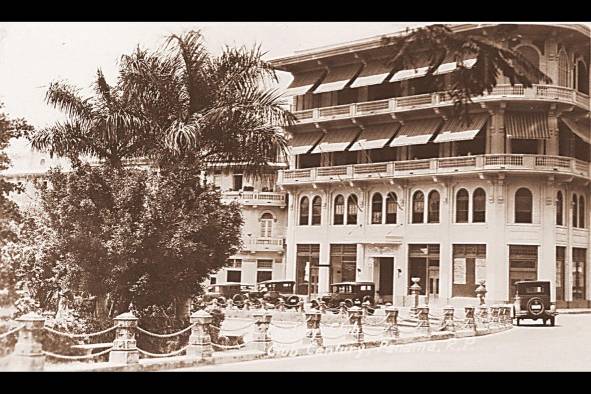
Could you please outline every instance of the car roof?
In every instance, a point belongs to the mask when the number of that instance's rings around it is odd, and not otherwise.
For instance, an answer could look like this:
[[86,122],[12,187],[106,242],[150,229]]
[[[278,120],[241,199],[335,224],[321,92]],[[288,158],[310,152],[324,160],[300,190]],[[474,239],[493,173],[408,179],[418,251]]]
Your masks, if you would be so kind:
[[332,285],[375,285],[375,283],[373,282],[368,281],[358,282],[347,281],[345,282],[340,282],[330,284]]
[[517,285],[537,285],[535,284],[542,285],[549,285],[550,283],[550,281],[519,281],[514,283]]
[[279,283],[295,283],[295,281],[289,280],[266,280],[268,281],[263,281],[258,283],[258,284],[262,284]]
[[236,282],[229,282],[225,283],[220,283],[212,284],[209,286],[238,286],[243,285],[243,284]]

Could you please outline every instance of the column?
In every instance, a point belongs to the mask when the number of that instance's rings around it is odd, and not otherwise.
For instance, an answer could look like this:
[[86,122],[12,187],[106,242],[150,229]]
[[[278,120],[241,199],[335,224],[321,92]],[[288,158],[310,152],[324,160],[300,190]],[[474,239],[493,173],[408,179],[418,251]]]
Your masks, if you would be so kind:
[[447,303],[452,296],[452,245],[451,236],[452,232],[451,225],[451,217],[452,213],[451,208],[453,206],[450,202],[452,201],[450,191],[451,189],[448,184],[445,184],[441,194],[440,206],[440,245],[439,268],[439,294],[441,302]]
[[565,288],[565,301],[570,302],[573,300],[572,289],[573,282],[572,281],[572,272],[573,268],[572,257],[572,242],[573,236],[572,217],[573,213],[572,192],[570,185],[566,185],[564,197],[565,201],[565,217],[567,228],[567,238],[565,254],[565,264],[564,271],[565,278],[564,282]]
[[555,156],[559,155],[559,139],[558,120],[555,111],[550,111],[548,115],[548,122],[550,135],[550,139],[546,140],[546,154],[548,155]]
[[505,237],[506,218],[505,185],[503,179],[492,180],[492,184],[487,193],[487,203],[486,222],[489,223],[489,231],[490,236],[486,244],[486,259],[487,269],[486,280],[490,302],[494,303],[508,301],[508,287],[509,265],[507,257],[507,248]]
[[[330,275],[330,244],[327,238],[320,240],[319,270],[318,287],[318,293],[323,294],[327,293],[329,291]],[[327,231],[322,233],[327,234]]]
[[490,134],[490,152],[487,148],[487,153],[496,154],[500,154],[505,153],[505,141],[504,118],[504,108],[501,108],[493,113],[490,124],[487,130]]
[[538,280],[549,280],[551,283],[551,301],[556,302],[556,232],[555,219],[556,207],[555,200],[557,191],[553,179],[549,179],[543,186],[541,203],[543,208],[540,215],[542,230],[542,239],[538,264]]
[[288,280],[295,280],[296,276],[296,249],[295,234],[297,223],[296,210],[299,193],[289,192],[288,195],[288,211],[286,237],[286,254],[284,264],[284,278]]

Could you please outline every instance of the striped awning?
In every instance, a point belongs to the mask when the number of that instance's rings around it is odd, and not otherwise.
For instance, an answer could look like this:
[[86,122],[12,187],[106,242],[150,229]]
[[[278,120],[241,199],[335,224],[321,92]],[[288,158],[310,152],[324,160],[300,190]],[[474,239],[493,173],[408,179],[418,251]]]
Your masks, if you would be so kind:
[[439,127],[442,122],[441,118],[433,118],[429,119],[424,119],[405,122],[400,128],[396,136],[390,144],[390,147],[411,145],[426,144]]
[[313,150],[311,153],[320,153],[344,151],[353,142],[360,131],[360,129],[356,127],[352,128],[338,129],[328,130],[320,142]]
[[295,96],[302,95],[306,93],[324,76],[325,70],[321,69],[294,75],[294,79],[288,87],[284,93],[284,96]]
[[332,91],[337,91],[343,89],[355,76],[358,72],[362,66],[362,64],[359,63],[355,64],[351,64],[337,67],[329,69],[328,74],[322,82],[314,91],[314,93],[320,93]]
[[353,88],[380,84],[385,81],[385,80],[390,73],[393,67],[388,66],[383,63],[378,61],[374,61],[367,64],[358,76],[353,82],[350,87]]
[[507,138],[518,139],[550,139],[550,133],[547,114],[540,112],[505,112],[505,127]]
[[434,141],[436,143],[440,143],[453,141],[470,140],[474,138],[484,126],[489,117],[489,114],[472,114],[468,119],[460,117],[455,117],[446,121],[440,130]]
[[[397,72],[390,78],[389,82],[395,82],[409,79],[422,77],[426,75],[429,68],[429,66],[425,66],[427,67],[423,67],[412,69],[401,70]],[[449,63],[443,63],[434,71],[433,75],[440,75],[454,71],[457,67],[457,62],[451,62]],[[468,59],[463,62],[464,67],[470,68],[476,63],[476,59]]]
[[288,141],[289,148],[292,155],[299,155],[308,153],[318,142],[323,136],[322,132],[318,131],[312,131],[314,132],[309,132],[294,134],[292,139]]
[[560,118],[571,131],[578,136],[585,142],[588,144],[591,144],[591,118],[583,118],[578,120],[567,117],[562,117]]
[[384,123],[386,124],[369,125],[364,129],[355,143],[351,146],[350,151],[373,149],[379,149],[385,147],[387,143],[394,135],[400,126],[398,123]]

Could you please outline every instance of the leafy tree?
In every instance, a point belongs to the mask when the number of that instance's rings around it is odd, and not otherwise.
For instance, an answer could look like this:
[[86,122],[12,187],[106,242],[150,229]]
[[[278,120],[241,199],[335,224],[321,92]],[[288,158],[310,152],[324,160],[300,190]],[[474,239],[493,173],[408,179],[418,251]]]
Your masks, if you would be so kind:
[[[454,32],[448,25],[436,24],[406,31],[404,35],[387,38],[385,44],[389,44],[393,54],[388,62],[396,71],[425,64],[425,59],[428,66],[426,77],[430,77],[444,61],[456,62],[458,68],[451,73],[451,83],[445,89],[453,99],[456,110],[465,113],[472,97],[492,92],[500,76],[506,76],[512,85],[518,83],[527,88],[538,82],[552,83],[550,79],[515,48],[521,41],[516,24],[502,24],[491,30],[482,29],[464,32]],[[462,62],[469,58],[477,59],[472,67],[466,67]]]

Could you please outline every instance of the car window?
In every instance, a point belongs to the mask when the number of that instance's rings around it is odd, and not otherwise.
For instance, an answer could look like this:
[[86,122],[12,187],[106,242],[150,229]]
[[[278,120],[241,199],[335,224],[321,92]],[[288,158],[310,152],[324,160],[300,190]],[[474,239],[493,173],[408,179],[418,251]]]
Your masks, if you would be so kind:
[[526,286],[525,289],[524,293],[527,294],[540,294],[544,293],[543,287],[541,286]]

